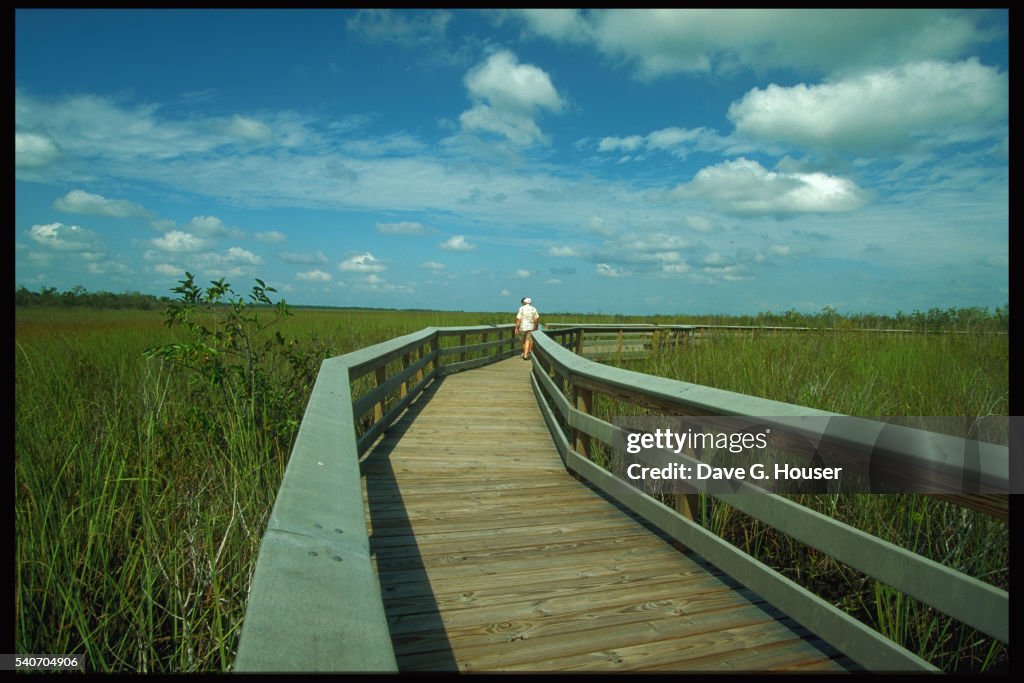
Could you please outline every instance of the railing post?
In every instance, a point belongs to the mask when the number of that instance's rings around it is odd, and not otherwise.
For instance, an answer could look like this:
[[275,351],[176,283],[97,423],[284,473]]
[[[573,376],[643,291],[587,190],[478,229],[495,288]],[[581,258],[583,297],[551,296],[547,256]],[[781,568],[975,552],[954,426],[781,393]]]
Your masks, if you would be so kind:
[[[690,484],[680,483],[680,485],[684,490],[674,495],[674,509],[691,521],[701,522],[702,515],[698,515],[701,511],[701,496]],[[686,453],[695,459],[699,460],[702,453],[702,446],[688,446],[685,450]]]
[[575,354],[582,356],[583,352],[584,338],[584,332],[582,328],[578,328],[577,333],[575,347]]
[[[590,415],[592,410],[592,394],[590,390],[585,388],[580,387],[573,382],[574,403],[577,409],[586,414]],[[575,448],[578,453],[586,458],[590,459],[590,438],[588,434],[578,429],[574,429],[575,435]]]
[[[464,333],[459,336],[459,342],[460,346],[465,347],[466,345],[466,334]],[[467,352],[463,350],[460,354],[459,361],[463,363],[466,359]]]
[[[489,333],[483,331],[482,336],[481,334],[482,339],[481,343],[483,343],[483,344],[487,343],[489,337]],[[482,352],[484,356],[490,355],[487,349],[483,349]]]
[[[402,357],[402,365],[403,371],[407,369],[411,363],[411,352],[406,352]],[[408,392],[408,378],[400,384],[400,398],[404,398]]]
[[[377,388],[386,382],[386,365],[384,365],[375,369],[375,379]],[[383,408],[386,397],[382,397],[374,406],[374,421],[375,423],[381,420],[383,416]]]
[[618,332],[617,345],[617,349],[616,353],[617,357],[617,362],[621,362],[623,339],[624,332],[621,327]]

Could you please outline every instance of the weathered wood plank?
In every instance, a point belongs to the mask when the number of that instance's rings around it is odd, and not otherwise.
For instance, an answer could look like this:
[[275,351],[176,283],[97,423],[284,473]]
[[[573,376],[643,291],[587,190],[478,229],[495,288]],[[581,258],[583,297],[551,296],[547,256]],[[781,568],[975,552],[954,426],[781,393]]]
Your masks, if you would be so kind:
[[439,606],[451,603],[446,609],[457,609],[477,606],[482,603],[499,604],[503,598],[521,595],[521,586],[531,586],[538,596],[566,591],[576,592],[605,587],[630,581],[660,578],[682,585],[689,580],[695,579],[709,581],[709,576],[703,568],[697,565],[687,568],[675,565],[664,558],[630,558],[628,568],[621,565],[602,565],[588,571],[580,571],[577,564],[581,561],[597,562],[602,558],[587,557],[582,553],[565,556],[567,560],[553,566],[538,557],[529,566],[520,565],[520,570],[514,573],[503,573],[501,583],[495,581],[493,574],[476,572],[445,578],[436,579],[428,586],[422,582],[423,572],[408,572],[403,576],[408,580],[403,583],[399,575],[388,576],[389,589],[384,596],[390,614],[402,614],[404,602],[422,595],[424,588],[436,593]]
[[[529,600],[524,600],[524,590],[514,590],[515,585],[505,586],[502,592],[485,595],[481,592],[467,591],[439,596],[438,604],[445,608],[443,621],[449,637],[457,637],[461,627],[473,632],[481,623],[539,619],[559,633],[567,628],[566,622],[574,615],[578,619],[588,620],[592,627],[594,611],[617,612],[637,604],[656,603],[663,607],[671,606],[676,616],[715,609],[730,609],[738,606],[730,586],[706,576],[688,577],[689,581],[655,572],[651,575],[638,574],[625,582],[618,577],[590,582],[590,586],[575,586],[570,582],[558,582],[541,586],[531,585]],[[431,630],[432,626],[422,615],[406,608],[405,613],[389,614],[392,636]],[[409,605],[411,601],[387,601],[386,609]],[[614,628],[613,619],[601,623],[600,628]],[[687,597],[678,597],[685,591]]]
[[[649,559],[654,551],[645,547],[637,548],[635,542],[638,537],[643,537],[647,532],[642,531],[632,535],[620,535],[614,538],[575,539],[536,547],[534,556],[525,559],[520,551],[513,549],[502,552],[482,552],[440,553],[428,556],[395,553],[377,566],[378,574],[386,577],[389,582],[399,582],[425,579],[424,570],[444,566],[444,573],[434,573],[433,581],[446,580],[459,581],[467,577],[486,576],[491,583],[510,555],[516,555],[518,567],[524,571],[536,566],[556,567],[565,562],[572,563],[573,567],[584,566],[578,571],[590,571],[605,564],[629,561],[639,562]],[[589,554],[594,557],[576,557]]]
[[[623,672],[640,670],[660,670],[701,669],[705,661],[712,665],[727,661],[734,665],[744,651],[752,651],[779,643],[777,630],[762,626],[772,618],[766,614],[765,621],[715,632],[694,634],[687,638],[649,642],[606,650],[556,658],[526,665],[530,668],[537,666],[554,670],[570,672],[579,671]],[[815,651],[809,661],[800,663],[795,666],[818,666],[828,663],[820,669],[834,671],[838,668],[825,654]],[[511,672],[525,667],[521,665],[507,667]],[[755,666],[765,666],[760,661]],[[791,643],[792,639],[781,642]]]

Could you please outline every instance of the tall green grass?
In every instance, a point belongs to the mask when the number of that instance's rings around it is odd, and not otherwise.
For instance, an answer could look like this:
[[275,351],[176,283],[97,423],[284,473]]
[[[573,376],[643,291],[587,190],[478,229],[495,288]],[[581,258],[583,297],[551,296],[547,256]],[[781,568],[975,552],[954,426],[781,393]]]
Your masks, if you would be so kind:
[[[226,394],[217,412],[197,415],[187,375],[143,356],[143,349],[181,339],[180,331],[166,328],[161,312],[40,307],[15,310],[15,652],[82,653],[94,671],[127,672],[230,671],[257,551],[292,444],[260,428],[256,414],[263,406]],[[662,354],[633,369],[851,414],[880,415],[1005,414],[1008,391],[1006,338],[988,345],[932,337],[892,337],[890,343],[865,337],[796,336],[763,338],[718,337],[674,355]],[[706,524],[742,539],[758,552],[777,558],[783,573],[820,577],[819,589],[867,615],[878,613],[879,628],[897,633],[937,631],[923,641],[969,669],[1006,660],[1007,655],[937,622],[922,623],[928,612],[903,601],[785,541],[729,508],[708,505]],[[1008,588],[1008,531],[984,518],[939,510],[938,501],[893,502],[893,510],[843,497],[821,502],[836,516],[948,563],[963,563],[967,572]],[[431,326],[511,323],[512,314],[297,309],[280,329],[326,358]],[[304,399],[293,406],[296,420],[304,413]]]
[[[180,330],[166,328],[160,312],[33,308],[16,310],[15,349],[15,652],[84,654],[91,670],[125,672],[227,671],[231,668],[259,545],[292,445],[262,428],[255,412],[266,407],[229,393],[219,398],[219,410],[197,413],[187,373],[143,357],[143,349],[181,339]],[[281,331],[332,356],[430,326],[482,323],[480,314],[298,310]],[[300,421],[308,395],[294,406],[294,418]]]
[[928,334],[899,335],[862,332],[825,331],[792,333],[766,332],[755,333],[713,332],[681,350],[656,354],[627,367],[651,374],[839,413],[862,416],[915,416],[1008,415],[1009,394],[1008,336],[1002,335]]

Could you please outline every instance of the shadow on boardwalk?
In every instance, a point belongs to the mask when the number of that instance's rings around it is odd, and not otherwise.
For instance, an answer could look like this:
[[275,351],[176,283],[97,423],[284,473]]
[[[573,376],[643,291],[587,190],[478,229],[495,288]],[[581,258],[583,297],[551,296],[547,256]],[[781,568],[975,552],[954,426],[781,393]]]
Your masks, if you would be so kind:
[[[364,491],[368,519],[378,521],[369,529],[370,553],[374,557],[389,627],[394,632],[405,616],[415,614],[427,620],[430,632],[444,634],[444,624],[414,534],[409,533],[401,555],[387,552],[388,545],[381,535],[374,535],[374,528],[381,529],[385,524],[392,529],[411,528],[412,524],[405,510],[401,490],[390,461],[392,452],[412,423],[443,383],[443,378],[432,383],[410,406],[402,418],[390,428],[374,448],[370,449],[360,464],[365,472],[372,471],[372,476],[364,476]],[[457,665],[448,638],[436,638],[432,667],[435,671],[456,671]],[[393,638],[399,670],[405,668],[400,653],[403,649],[403,643]]]

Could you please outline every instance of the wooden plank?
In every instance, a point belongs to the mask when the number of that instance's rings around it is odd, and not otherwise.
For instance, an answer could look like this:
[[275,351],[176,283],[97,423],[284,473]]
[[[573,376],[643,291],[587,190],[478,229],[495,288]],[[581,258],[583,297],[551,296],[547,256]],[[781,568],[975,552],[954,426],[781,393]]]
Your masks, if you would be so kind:
[[[763,628],[764,621],[710,633],[698,633],[686,638],[648,642],[600,651],[560,657],[505,668],[510,671],[538,668],[568,672],[625,672],[641,670],[693,670],[723,662],[733,664],[743,653],[779,643],[777,631]],[[827,663],[821,670],[834,671],[839,668],[825,653],[813,653],[813,659],[790,664],[794,668],[812,663],[816,666],[821,662]],[[756,666],[763,666],[762,662],[756,662]]]
[[765,595],[803,625],[812,628],[864,666],[881,671],[937,671],[936,667],[868,626],[702,527],[693,523],[658,501],[643,494],[630,494],[624,498],[620,480],[575,452],[570,452],[566,459],[569,467],[582,473],[616,498],[627,500],[630,507],[687,547],[693,549],[730,573],[745,585]]
[[[387,590],[383,596],[390,613],[404,613],[400,608],[404,601],[424,595],[424,589],[437,594],[439,603],[455,600],[450,610],[485,604],[496,604],[521,595],[520,586],[529,585],[540,595],[569,591],[575,592],[596,589],[631,580],[661,578],[681,586],[689,579],[710,580],[705,568],[695,563],[689,567],[681,566],[663,557],[644,558],[625,555],[628,566],[621,562],[617,564],[599,564],[603,558],[586,556],[581,553],[566,554],[554,565],[543,561],[548,558],[536,557],[530,562],[520,562],[518,572],[502,574],[502,582],[496,582],[491,574],[478,572],[449,577],[439,577],[428,585],[422,580],[423,572],[393,573],[387,577]],[[589,562],[592,566],[585,571],[579,569],[578,562]]]
[[593,572],[604,566],[616,566],[620,563],[629,562],[629,567],[640,566],[649,561],[662,559],[660,554],[649,548],[636,546],[636,541],[646,535],[639,532],[630,536],[622,535],[612,538],[602,537],[587,539],[579,538],[551,543],[536,549],[537,553],[528,558],[513,548],[504,552],[472,551],[441,553],[423,556],[412,553],[394,553],[389,557],[382,557],[376,564],[378,575],[396,583],[425,580],[428,568],[443,567],[445,572],[434,572],[432,582],[460,581],[468,577],[490,577],[487,581],[494,582],[499,570],[504,571],[509,557],[515,556],[518,569],[525,572],[537,567],[558,568],[568,564],[577,572]]
[[[697,557],[679,552],[649,525],[566,472],[533,395],[529,375],[534,364],[515,358],[438,380],[425,404],[413,407],[377,443],[362,464],[370,544],[400,670],[504,670],[517,666],[538,669],[537,663],[570,656],[591,657],[607,649],[637,647],[703,633],[714,642],[736,641],[729,630],[763,624],[758,643],[797,643],[782,663],[794,666],[820,658],[820,652],[764,608],[763,601]],[[652,657],[648,669],[669,660]]]
[[[713,609],[736,608],[737,604],[730,586],[705,575],[687,577],[667,576],[654,571],[653,575],[638,574],[626,581],[614,576],[601,581],[592,580],[588,586],[576,586],[571,582],[557,582],[540,585],[532,584],[529,599],[524,599],[524,593],[513,585],[504,586],[501,593],[484,594],[478,590],[439,594],[437,602],[444,610],[444,624],[449,638],[458,637],[460,627],[473,631],[482,623],[538,619],[560,631],[565,631],[569,614],[592,621],[594,610],[620,611],[639,603],[657,603],[661,607],[672,606],[676,615],[690,614]],[[411,610],[395,613],[391,611],[394,606],[407,606],[408,600],[389,599],[385,603],[393,636],[431,630],[435,622]],[[613,628],[617,625],[610,622],[602,624],[600,628]]]
[[[539,616],[529,620],[513,619],[478,626],[475,632],[461,629],[394,640],[400,669],[409,668],[409,657],[418,651],[429,652],[441,637],[452,645],[460,671],[499,671],[520,668],[531,670],[550,670],[546,663],[555,658],[660,642],[680,643],[694,636],[712,634],[716,640],[726,640],[733,629],[755,625],[775,634],[776,641],[788,641],[800,645],[791,655],[791,661],[804,661],[819,654],[816,648],[779,628],[775,616],[752,605],[740,606],[725,593],[702,603],[691,601],[692,613],[680,614],[681,606],[672,600],[637,601],[604,611],[578,612],[568,619],[552,619]],[[734,653],[726,651],[715,658],[720,665],[727,665]],[[760,664],[751,660],[749,670],[758,670]],[[696,670],[706,669],[708,663],[702,663]]]
[[494,527],[501,528],[549,523],[553,516],[585,515],[591,519],[608,520],[623,520],[623,514],[612,506],[584,505],[577,507],[569,505],[541,506],[523,511],[521,505],[522,500],[510,495],[500,498],[490,497],[467,501],[459,501],[450,509],[438,510],[439,503],[448,502],[438,498],[418,501],[415,505],[392,501],[387,505],[377,505],[374,509],[373,529],[419,527],[429,534],[432,529],[442,530],[457,525],[460,530]]
[[[687,601],[667,599],[647,600],[640,598],[613,605],[595,604],[588,610],[580,610],[570,613],[551,613],[539,608],[528,614],[469,624],[464,627],[449,627],[450,614],[446,616],[444,630],[404,632],[393,636],[397,651],[403,656],[436,650],[441,643],[450,643],[460,667],[493,670],[502,670],[514,664],[535,664],[556,656],[594,651],[595,647],[614,647],[667,639],[680,639],[703,631],[711,623],[716,632],[742,625],[769,622],[769,631],[774,618],[753,607],[748,611],[738,606],[727,590]],[[530,605],[523,605],[519,611],[524,613]],[[781,638],[777,629],[774,637]],[[473,612],[465,611],[469,618]]]
[[374,533],[371,548],[380,556],[381,551],[389,547],[416,544],[422,552],[428,552],[435,546],[454,548],[472,548],[487,543],[489,547],[502,549],[517,548],[524,552],[547,540],[566,536],[570,534],[583,538],[620,533],[627,533],[635,527],[635,523],[624,521],[591,520],[587,519],[571,522],[555,522],[541,526],[509,526],[470,531],[451,531],[433,534],[390,536]]

